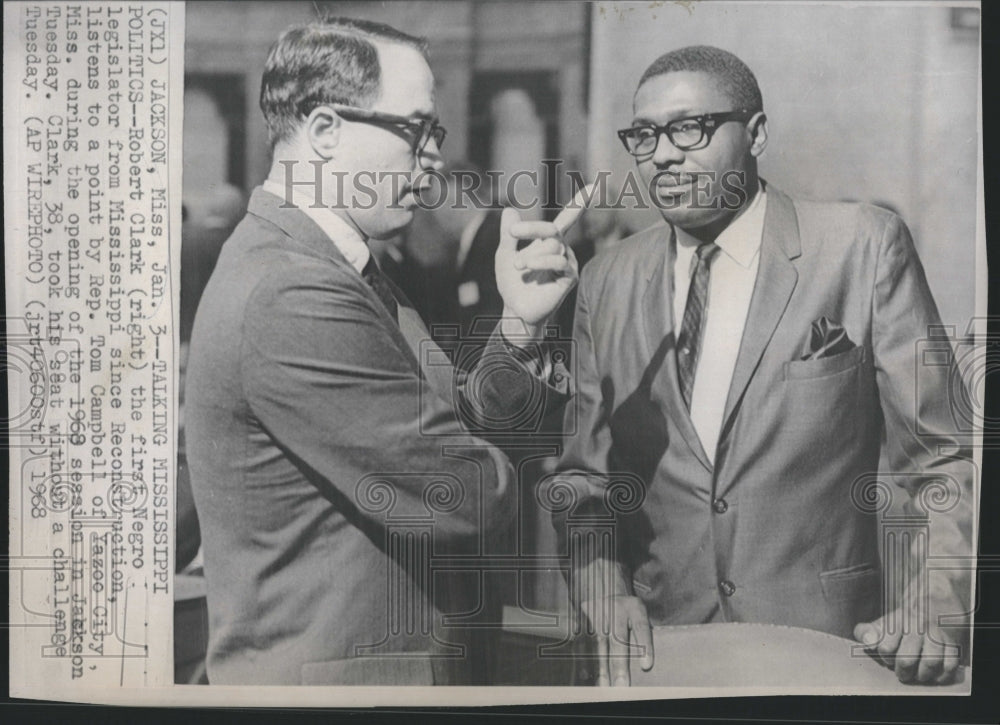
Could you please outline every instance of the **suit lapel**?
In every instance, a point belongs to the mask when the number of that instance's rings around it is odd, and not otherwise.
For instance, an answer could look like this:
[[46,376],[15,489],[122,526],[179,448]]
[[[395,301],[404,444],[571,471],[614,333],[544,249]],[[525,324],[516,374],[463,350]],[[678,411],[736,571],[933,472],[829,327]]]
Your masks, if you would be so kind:
[[434,341],[423,320],[401,289],[391,280],[387,278],[398,305],[398,315],[399,329],[414,357],[418,373],[422,377],[429,380],[433,387],[442,390],[451,390],[453,371],[448,356]]
[[[669,348],[654,383],[663,393],[666,402],[667,414],[672,417],[677,427],[700,463],[710,472],[712,467],[700,441],[680,392],[676,361],[676,333],[673,317],[673,281],[671,272],[676,258],[676,246],[672,227],[667,227],[669,235],[666,254],[658,254],[659,263],[653,266],[647,278],[642,301],[642,313],[646,359],[652,361],[661,346],[667,344]],[[657,246],[663,243],[657,238]]]
[[[248,206],[248,211],[278,226],[290,239],[308,249],[312,254],[325,259],[340,267],[356,271],[350,264],[327,235],[310,217],[294,206],[286,206],[283,199],[259,188],[252,193]],[[362,287],[376,305],[390,333],[417,373],[423,377],[427,370],[420,363],[421,345],[426,345],[431,338],[418,314],[403,292],[387,278],[398,304],[399,325],[393,321],[381,301],[367,283],[362,282]],[[435,378],[444,376],[445,372],[433,368]],[[429,359],[436,359],[434,353],[428,352]]]
[[799,256],[801,251],[797,219],[791,199],[772,187],[767,187],[767,200],[759,268],[737,359],[727,398],[720,435],[720,443],[727,434],[744,393],[776,328],[784,313],[797,282],[798,274],[791,260]]
[[645,345],[647,359],[651,359],[663,343],[664,337],[668,335],[673,337],[672,315],[670,303],[672,296],[672,281],[670,273],[676,256],[672,228],[666,226],[662,232],[668,235],[667,252],[663,254],[660,237],[654,240],[657,261],[646,274],[642,299],[642,315],[644,334],[643,340]]

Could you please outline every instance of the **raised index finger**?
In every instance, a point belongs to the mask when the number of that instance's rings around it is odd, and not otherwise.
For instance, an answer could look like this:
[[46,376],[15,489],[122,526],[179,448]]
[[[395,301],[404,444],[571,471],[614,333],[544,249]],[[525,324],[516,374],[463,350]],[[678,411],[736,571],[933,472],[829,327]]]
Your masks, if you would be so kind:
[[565,234],[573,225],[592,201],[594,197],[592,193],[595,184],[591,183],[581,188],[574,197],[572,201],[561,211],[553,221],[553,223],[558,229],[561,234]]

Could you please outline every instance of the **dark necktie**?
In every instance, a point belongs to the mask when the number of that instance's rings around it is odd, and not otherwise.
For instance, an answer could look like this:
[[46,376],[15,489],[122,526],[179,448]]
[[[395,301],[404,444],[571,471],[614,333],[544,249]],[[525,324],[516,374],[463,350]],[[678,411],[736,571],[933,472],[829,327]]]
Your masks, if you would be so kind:
[[362,275],[366,282],[370,285],[387,309],[391,317],[398,323],[398,305],[390,283],[375,261],[371,255],[362,272]]
[[710,269],[712,260],[720,248],[715,243],[709,242],[699,246],[696,251],[696,264],[689,288],[682,324],[677,340],[677,358],[679,382],[685,406],[690,410],[691,399],[702,338],[708,293]]

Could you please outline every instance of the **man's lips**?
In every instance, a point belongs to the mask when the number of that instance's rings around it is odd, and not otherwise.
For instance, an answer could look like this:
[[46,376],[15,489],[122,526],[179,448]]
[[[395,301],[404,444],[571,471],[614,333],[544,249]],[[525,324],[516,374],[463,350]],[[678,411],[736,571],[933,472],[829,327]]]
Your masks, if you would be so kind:
[[411,205],[415,205],[421,202],[421,194],[426,193],[429,189],[429,187],[414,187],[404,189],[400,196],[400,200],[407,200]]
[[686,174],[678,173],[660,173],[656,179],[656,186],[659,191],[669,191],[678,187],[686,187],[691,185],[695,181],[694,177]]

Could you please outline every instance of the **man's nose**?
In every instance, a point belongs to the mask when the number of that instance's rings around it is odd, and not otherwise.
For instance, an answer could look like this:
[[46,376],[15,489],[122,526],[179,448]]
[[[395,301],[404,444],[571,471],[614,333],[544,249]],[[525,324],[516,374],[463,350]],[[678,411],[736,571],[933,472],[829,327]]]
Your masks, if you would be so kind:
[[658,166],[666,166],[672,163],[680,163],[684,158],[684,152],[676,147],[669,138],[666,131],[662,131],[657,137],[656,146],[652,159],[653,163]]
[[445,163],[438,145],[435,140],[431,137],[418,155],[418,163],[421,169],[438,171],[443,167]]

